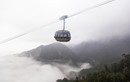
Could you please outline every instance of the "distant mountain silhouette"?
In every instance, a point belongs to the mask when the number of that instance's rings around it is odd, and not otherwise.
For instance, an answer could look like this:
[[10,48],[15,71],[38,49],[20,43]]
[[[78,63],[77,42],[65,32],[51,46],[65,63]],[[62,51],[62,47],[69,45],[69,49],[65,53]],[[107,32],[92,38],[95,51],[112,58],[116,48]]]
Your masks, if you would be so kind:
[[55,43],[45,46],[42,45],[36,48],[29,51],[24,52],[21,54],[29,57],[32,57],[37,60],[46,63],[44,62],[49,63],[53,62],[54,64],[54,62],[59,63],[69,63],[67,62],[71,63],[70,62],[74,64],[77,64],[75,63],[79,60],[76,54],[72,53],[74,52],[66,46],[60,43]]
[[48,62],[48,63],[52,62],[61,63],[65,63],[70,62],[74,64],[88,62],[92,64],[94,63],[99,64],[111,64],[113,62],[119,61],[121,59],[121,55],[124,53],[130,53],[130,37],[126,37],[121,39],[115,39],[117,38],[104,42],[86,42],[79,44],[71,49],[64,45],[60,43],[55,43],[45,46],[42,45],[36,48],[26,52],[22,53],[22,55],[25,54],[27,56],[32,57],[37,60],[43,62]]
[[98,63],[107,64],[121,60],[120,59],[122,54],[125,53],[130,53],[130,37],[125,37],[123,38],[118,38],[117,40],[117,38],[107,41],[103,42],[97,41],[99,42],[85,42],[78,45],[73,48],[72,47],[73,52],[77,53],[82,61],[86,62],[90,62],[88,63],[93,62]]

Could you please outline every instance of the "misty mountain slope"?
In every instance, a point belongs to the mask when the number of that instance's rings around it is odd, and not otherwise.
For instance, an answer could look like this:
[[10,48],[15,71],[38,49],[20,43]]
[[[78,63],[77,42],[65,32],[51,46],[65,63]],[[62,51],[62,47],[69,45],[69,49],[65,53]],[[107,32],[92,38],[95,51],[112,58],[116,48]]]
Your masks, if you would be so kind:
[[[77,73],[83,69],[87,69],[91,68],[91,65],[88,63],[84,62],[84,63],[79,61],[79,57],[77,57],[77,55],[73,53],[71,49],[64,45],[60,43],[55,43],[45,46],[43,46],[43,45],[29,51],[24,52],[19,55],[22,56],[27,57],[34,58],[34,60],[38,62],[38,61],[42,63],[41,64],[45,65],[43,64],[45,64],[53,66],[58,68],[66,77],[70,78],[74,78],[79,74]],[[75,76],[70,76],[73,75]]]
[[106,64],[110,62],[111,63],[116,61],[120,61],[118,60],[120,59],[122,54],[125,53],[130,53],[130,37],[124,37],[126,38],[118,39],[113,39],[109,41],[105,42],[89,42],[91,43],[85,42],[78,45],[74,48],[72,48],[74,52],[78,54],[79,56],[80,54],[80,58],[84,61],[99,63],[103,63]]
[[38,47],[28,51],[23,52],[19,55],[23,56],[32,57],[36,58],[39,57],[39,56],[44,48],[46,46],[42,45]]
[[73,51],[64,45],[59,43],[55,43],[45,46],[39,46],[39,47],[32,50],[21,53],[27,56],[30,56],[37,60],[46,63],[44,62],[49,63],[55,63],[53,62],[60,63],[70,63],[68,62],[75,64],[76,64],[76,63],[78,59],[78,56],[77,58],[76,54],[73,53]]

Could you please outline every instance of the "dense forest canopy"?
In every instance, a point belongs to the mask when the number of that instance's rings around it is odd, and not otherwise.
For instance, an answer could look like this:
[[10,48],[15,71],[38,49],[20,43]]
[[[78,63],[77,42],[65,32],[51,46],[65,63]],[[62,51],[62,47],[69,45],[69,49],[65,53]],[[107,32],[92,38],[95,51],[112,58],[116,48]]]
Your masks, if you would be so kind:
[[[58,79],[57,82],[130,82],[130,54],[123,54],[123,56],[122,54],[123,58],[120,62],[116,63],[113,63],[109,66],[105,65],[103,69],[99,69],[95,71],[94,70],[90,73],[87,73],[82,75],[83,72],[81,74],[81,75],[80,75],[74,79],[68,79],[66,78],[62,79]],[[85,70],[87,71],[91,70],[89,69],[90,70]]]

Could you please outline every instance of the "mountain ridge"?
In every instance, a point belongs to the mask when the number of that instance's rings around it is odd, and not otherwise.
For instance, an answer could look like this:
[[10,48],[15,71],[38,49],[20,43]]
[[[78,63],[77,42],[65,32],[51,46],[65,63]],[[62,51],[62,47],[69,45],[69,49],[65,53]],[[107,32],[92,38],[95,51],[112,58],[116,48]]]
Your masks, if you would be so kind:
[[70,63],[74,65],[76,65],[78,60],[79,60],[76,54],[69,48],[63,44],[59,43],[52,43],[54,44],[46,45],[47,46],[42,45],[38,47],[28,51],[23,52],[22,55],[29,57],[31,57],[37,60],[46,63],[44,62],[49,63],[55,63],[53,62],[58,63],[62,63],[60,64],[65,63]]

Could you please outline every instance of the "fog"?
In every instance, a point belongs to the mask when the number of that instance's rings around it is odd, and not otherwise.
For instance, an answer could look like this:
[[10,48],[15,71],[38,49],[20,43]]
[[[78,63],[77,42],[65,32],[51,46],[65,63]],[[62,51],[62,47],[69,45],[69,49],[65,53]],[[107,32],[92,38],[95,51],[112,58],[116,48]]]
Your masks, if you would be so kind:
[[53,64],[54,65],[50,64],[46,64],[39,62],[36,61],[31,58],[24,57],[20,57],[12,55],[10,56],[6,56],[0,57],[0,82],[56,82],[57,79],[61,79],[68,76],[66,76],[70,71],[74,71],[76,72],[80,71],[83,68],[89,68],[90,66],[89,64],[85,64],[81,65],[81,68],[76,68],[69,66],[65,65]]
[[[74,13],[78,12],[84,9],[103,2],[108,1],[106,0],[81,0],[83,1],[77,0],[53,0],[55,1],[49,0],[10,0],[1,0],[0,3],[0,28],[1,26],[0,35],[0,41],[2,41],[11,37],[22,33],[34,28],[44,25],[53,21],[64,15],[70,15]],[[103,40],[107,40],[114,37],[122,37],[129,34],[130,25],[129,20],[130,22],[130,15],[129,17],[130,9],[130,4],[129,6],[130,0],[115,0],[115,1],[105,5],[99,7],[84,13],[78,15],[73,17],[66,20],[66,30],[68,30],[71,32],[72,38],[69,44],[75,44],[80,43],[84,41],[92,41]],[[61,22],[54,24],[45,28],[38,30],[27,35],[16,39],[9,42],[0,46],[0,52],[5,55],[6,54],[12,54],[17,53],[34,48],[38,46],[43,44],[44,45],[51,43],[56,42],[54,38],[53,38],[56,31],[62,29],[62,22]]]
[[[130,22],[130,15],[129,17],[130,11],[130,0],[116,0],[113,2],[105,5],[92,10],[73,17],[69,19],[67,19],[66,24],[66,29],[70,31],[72,36],[71,42],[66,43],[62,43],[68,45],[71,47],[79,44],[80,46],[76,46],[74,50],[76,53],[80,54],[81,58],[87,61],[88,56],[90,59],[98,58],[103,61],[102,57],[103,57],[110,54],[114,56],[117,54],[128,53],[130,49],[129,45],[130,39],[126,39],[130,37],[130,25],[129,20]],[[54,24],[43,29],[38,30],[27,35],[16,39],[4,44],[0,44],[0,82],[54,82],[58,79],[66,77],[68,78],[73,75],[77,76],[79,71],[86,68],[90,68],[92,66],[87,63],[81,64],[77,67],[70,66],[68,63],[62,65],[57,63],[45,64],[37,61],[31,58],[15,56],[14,55],[6,56],[5,55],[18,53],[32,49],[33,49],[41,45],[47,45],[56,42],[54,38],[53,38],[56,31],[62,29],[62,23],[61,22]],[[47,24],[63,15],[70,15],[92,6],[99,3],[103,2],[108,0],[81,0],[83,1],[77,0],[36,0],[0,0],[0,29],[1,27],[0,34],[0,42],[11,37],[25,32],[31,29]],[[101,57],[98,55],[97,54],[101,54],[103,56]],[[112,40],[115,39],[117,40]],[[125,39],[123,40],[120,39]]]

